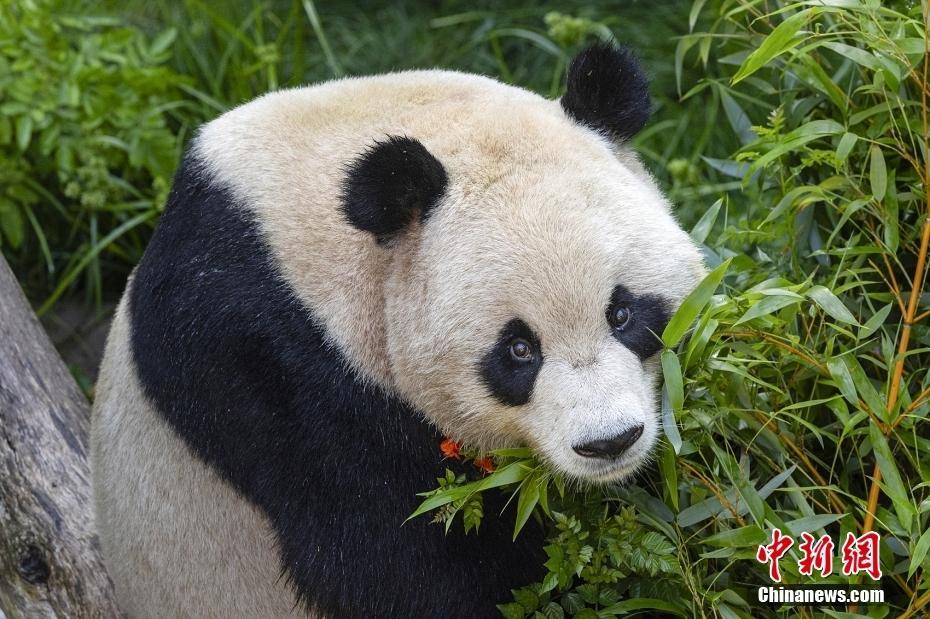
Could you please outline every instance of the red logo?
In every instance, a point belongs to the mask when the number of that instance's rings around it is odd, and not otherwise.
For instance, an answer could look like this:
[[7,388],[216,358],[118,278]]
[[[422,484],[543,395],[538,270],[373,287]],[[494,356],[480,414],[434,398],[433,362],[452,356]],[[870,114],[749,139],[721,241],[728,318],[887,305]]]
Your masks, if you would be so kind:
[[842,547],[842,573],[847,576],[865,572],[874,580],[879,580],[882,575],[879,557],[879,535],[874,530],[857,537],[852,533],[847,533],[846,539]]
[[783,535],[779,528],[774,528],[772,535],[772,542],[767,545],[759,545],[756,557],[760,563],[769,563],[770,578],[775,582],[781,582],[781,575],[778,561],[784,556],[794,543],[794,540],[789,536]]
[[835,547],[834,543],[829,536],[824,536],[815,542],[815,538],[807,532],[803,532],[801,536],[802,540],[798,547],[804,556],[798,562],[800,574],[808,576],[812,575],[814,569],[818,570],[823,578],[832,573],[833,565],[833,551]]
[[[879,548],[880,537],[877,532],[871,531],[858,536],[851,532],[848,533],[841,549],[842,575],[851,576],[864,572],[877,581],[883,576],[880,565]],[[803,556],[797,562],[800,575],[812,576],[815,570],[823,577],[829,576],[833,570],[833,565],[835,544],[829,536],[823,536],[817,539],[808,532],[802,532],[798,549]],[[779,562],[794,544],[794,538],[784,534],[776,527],[772,532],[772,543],[758,546],[756,560],[763,564],[769,564],[769,574],[772,581],[781,582]]]

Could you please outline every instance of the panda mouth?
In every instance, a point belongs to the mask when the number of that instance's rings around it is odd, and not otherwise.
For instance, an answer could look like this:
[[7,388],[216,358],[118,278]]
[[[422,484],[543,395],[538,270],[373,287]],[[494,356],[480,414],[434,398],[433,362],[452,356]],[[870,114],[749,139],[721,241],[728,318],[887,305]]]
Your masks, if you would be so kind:
[[621,482],[632,476],[641,469],[648,459],[645,452],[639,450],[635,453],[629,453],[617,459],[593,461],[587,458],[583,460],[585,470],[580,476],[586,481],[598,484],[607,484]]
[[640,468],[642,464],[642,459],[629,462],[615,462],[603,467],[588,479],[597,483],[610,483],[621,482],[636,473]]

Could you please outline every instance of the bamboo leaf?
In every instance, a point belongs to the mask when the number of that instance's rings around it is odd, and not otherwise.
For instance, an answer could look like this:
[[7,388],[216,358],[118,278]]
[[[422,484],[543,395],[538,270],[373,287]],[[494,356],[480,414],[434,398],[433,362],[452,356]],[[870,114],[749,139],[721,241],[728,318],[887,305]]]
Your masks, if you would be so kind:
[[752,305],[734,324],[734,326],[771,314],[787,306],[799,303],[798,297],[777,295],[779,296],[767,296]]
[[891,311],[893,304],[889,303],[877,312],[870,318],[866,322],[860,330],[857,336],[859,340],[863,340],[872,336],[884,323]]
[[912,518],[915,514],[910,498],[897,466],[895,459],[885,437],[875,424],[870,424],[869,434],[876,460],[882,473],[882,486],[891,500],[899,520],[906,530],[910,530]]
[[841,161],[846,161],[852,149],[858,140],[858,136],[855,133],[845,132],[841,138],[837,148],[837,159]]
[[845,362],[840,358],[832,358],[827,361],[827,367],[838,388],[846,400],[854,406],[858,406],[858,397],[854,381]]
[[870,149],[870,171],[869,175],[870,181],[871,191],[876,200],[880,201],[884,198],[887,187],[887,172],[886,165],[881,148],[877,145],[872,145]]
[[678,429],[675,412],[670,402],[667,385],[663,386],[662,397],[662,418],[663,430],[675,454],[680,453],[680,449],[682,445],[682,440]]
[[804,26],[815,9],[811,8],[801,11],[789,17],[775,28],[763,41],[759,47],[749,55],[732,79],[730,83],[735,84],[750,76],[771,61],[799,44],[803,39],[797,35],[802,26]]
[[732,129],[742,144],[749,144],[755,141],[758,137],[752,128],[752,124],[746,112],[742,109],[734,98],[722,87],[719,90],[721,101],[725,114]]
[[524,461],[518,461],[503,467],[481,480],[442,491],[424,500],[418,507],[405,521],[414,518],[427,512],[467,496],[473,493],[497,487],[514,484],[524,479],[532,469],[528,467]]
[[812,300],[828,315],[838,321],[858,326],[858,322],[852,314],[838,297],[830,290],[822,286],[814,286],[805,293]]
[[706,239],[716,220],[724,200],[721,198],[714,202],[703,215],[691,231],[691,237],[696,243],[703,244]]
[[692,5],[691,10],[689,14],[689,32],[692,32],[702,9],[706,1],[707,0],[696,0]]
[[724,547],[746,547],[755,546],[763,543],[768,539],[766,534],[758,525],[750,525],[722,532],[711,536],[703,540],[705,544]]
[[911,557],[908,572],[908,579],[910,579],[921,566],[930,546],[930,527],[920,536],[915,546]]
[[674,347],[680,340],[699,314],[707,305],[730,265],[729,258],[708,274],[696,288],[686,297],[664,330],[662,336],[663,343],[670,348]]
[[519,490],[519,495],[517,503],[517,512],[513,535],[513,540],[515,540],[532,513],[540,498],[540,484],[544,482],[537,475],[533,475],[525,480]]

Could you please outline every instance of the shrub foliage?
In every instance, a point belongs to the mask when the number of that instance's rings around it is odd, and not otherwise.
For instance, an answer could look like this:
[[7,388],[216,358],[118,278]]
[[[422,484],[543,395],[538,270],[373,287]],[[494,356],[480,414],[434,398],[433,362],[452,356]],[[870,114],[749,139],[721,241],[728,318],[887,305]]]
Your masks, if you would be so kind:
[[90,298],[100,300],[106,276],[115,271],[120,281],[141,255],[148,229],[164,202],[184,135],[181,112],[190,105],[179,94],[185,80],[165,65],[176,33],[168,29],[150,40],[137,30],[121,26],[118,19],[69,15],[51,0],[25,0],[0,5],[0,238],[4,252],[28,289],[48,290],[51,294],[47,307],[79,276]]

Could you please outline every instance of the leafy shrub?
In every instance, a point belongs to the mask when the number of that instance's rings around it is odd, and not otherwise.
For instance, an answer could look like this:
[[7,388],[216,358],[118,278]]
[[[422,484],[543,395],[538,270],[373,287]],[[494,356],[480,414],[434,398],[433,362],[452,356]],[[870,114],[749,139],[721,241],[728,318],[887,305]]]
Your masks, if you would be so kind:
[[85,275],[84,287],[92,298],[100,299],[104,278],[113,271],[120,281],[140,257],[149,228],[163,205],[186,131],[188,106],[179,96],[184,79],[165,67],[176,32],[167,30],[149,42],[138,30],[122,27],[117,19],[67,15],[60,4],[51,0],[18,0],[0,5],[0,237],[4,251],[30,292],[55,290],[43,308],[47,308],[77,276]]
[[[499,606],[506,617],[608,617],[648,609],[672,615],[740,617],[809,614],[792,606],[757,607],[754,588],[772,583],[754,556],[776,526],[796,536],[805,531],[842,540],[848,532],[880,531],[885,605],[816,610],[831,616],[924,616],[930,604],[930,340],[930,296],[923,291],[930,237],[927,4],[896,10],[872,1],[758,3],[747,0],[696,1],[692,15],[693,31],[678,41],[677,65],[698,61],[708,75],[684,94],[684,101],[727,119],[713,127],[708,142],[735,140],[741,145],[730,158],[701,157],[675,162],[672,180],[682,191],[728,177],[725,194],[705,211],[692,230],[714,271],[683,305],[664,334],[662,421],[666,436],[655,475],[632,486],[571,492],[526,451],[497,452],[497,472],[476,482],[461,479],[427,495],[418,512],[452,504],[440,517],[447,522],[478,493],[497,486],[516,492],[516,531],[532,516],[551,527],[545,580],[514,592],[514,601]],[[819,581],[799,574],[797,544],[780,564],[785,583],[855,583],[838,573]]]
[[[552,96],[557,94],[570,53],[593,34],[607,34],[613,26],[625,41],[654,61],[656,92],[672,91],[672,66],[664,68],[675,23],[688,13],[675,2],[659,7],[623,3],[623,19],[611,15],[611,4],[590,7],[582,0],[566,0],[564,10],[578,8],[580,18],[528,3],[502,7],[497,3],[459,0],[319,5],[311,0],[234,0],[218,5],[200,0],[140,0],[66,3],[59,0],[15,0],[0,7],[0,199],[0,247],[30,296],[45,312],[64,294],[84,293],[86,300],[97,303],[122,291],[126,275],[141,255],[183,145],[194,126],[272,89],[297,86],[334,77],[438,66],[489,74]],[[656,136],[662,147],[646,148],[662,177],[669,154],[692,143],[686,118],[663,96],[657,131],[676,125],[675,138]],[[635,26],[647,18],[652,24],[648,31]]]

